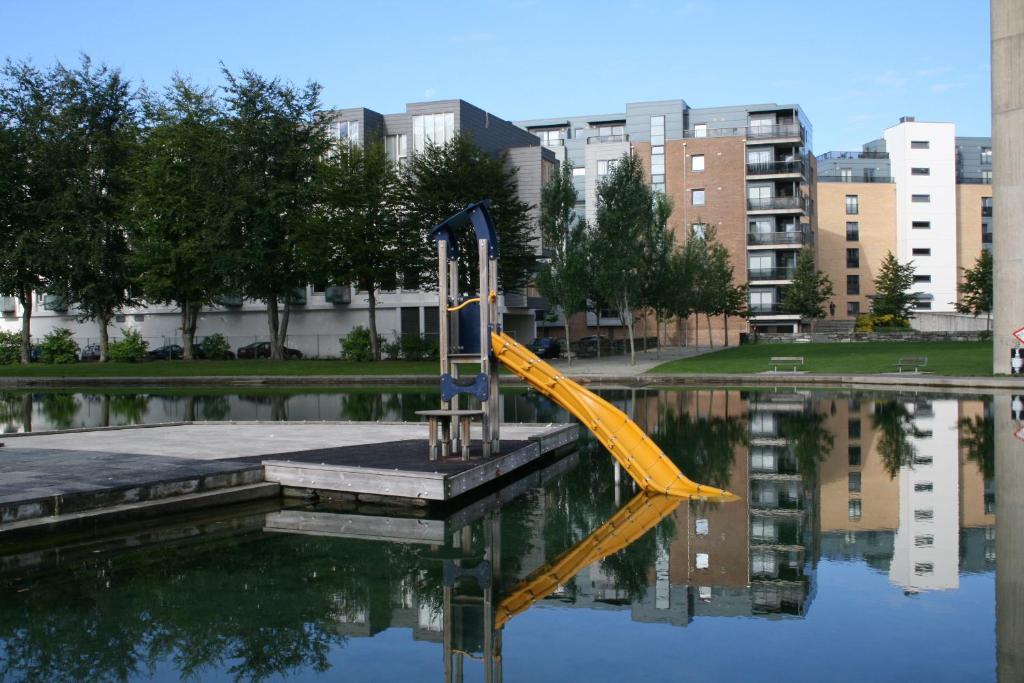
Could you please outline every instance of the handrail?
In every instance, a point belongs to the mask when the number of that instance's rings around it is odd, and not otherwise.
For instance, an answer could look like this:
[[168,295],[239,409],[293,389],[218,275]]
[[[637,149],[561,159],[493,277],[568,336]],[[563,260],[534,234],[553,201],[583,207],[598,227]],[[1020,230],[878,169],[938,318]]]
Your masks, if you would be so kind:
[[[455,312],[473,303],[480,303],[480,297],[472,297],[474,298],[467,299],[455,306],[446,308],[448,312]],[[490,290],[488,297],[489,301],[494,302],[498,296],[495,290]]]

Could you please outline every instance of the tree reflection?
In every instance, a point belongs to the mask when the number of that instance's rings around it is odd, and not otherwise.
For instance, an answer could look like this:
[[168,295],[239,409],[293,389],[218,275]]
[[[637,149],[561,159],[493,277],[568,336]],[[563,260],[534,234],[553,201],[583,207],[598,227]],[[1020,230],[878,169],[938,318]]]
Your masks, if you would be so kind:
[[902,467],[912,466],[916,450],[910,440],[911,437],[920,437],[924,434],[915,426],[912,414],[905,403],[898,400],[875,401],[872,419],[873,427],[881,433],[878,448],[886,470],[890,474],[890,478],[894,478]]
[[960,447],[965,448],[968,459],[976,463],[984,479],[991,480],[995,478],[995,420],[992,414],[992,407],[989,401],[985,406],[983,414],[963,418],[958,422]]
[[830,455],[834,447],[835,437],[826,424],[827,415],[823,412],[817,412],[810,406],[803,412],[782,415],[779,420],[780,435],[789,442],[800,473],[805,481],[811,481],[816,477],[819,464]]
[[114,394],[109,397],[109,410],[111,415],[119,418],[121,423],[134,424],[142,423],[150,400],[149,396],[142,394]]
[[40,411],[47,421],[50,429],[67,429],[73,427],[81,404],[75,394],[66,392],[48,392],[43,395],[40,404]]
[[739,417],[704,415],[694,415],[689,412],[678,413],[666,406],[660,406],[659,411],[659,420],[652,438],[687,477],[694,481],[725,489],[729,487],[736,448],[748,444],[749,431]]

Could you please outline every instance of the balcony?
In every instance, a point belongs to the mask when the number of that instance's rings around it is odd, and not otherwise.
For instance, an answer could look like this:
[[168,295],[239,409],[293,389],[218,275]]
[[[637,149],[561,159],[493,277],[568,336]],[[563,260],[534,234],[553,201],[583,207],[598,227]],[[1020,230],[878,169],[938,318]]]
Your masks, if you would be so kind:
[[983,176],[977,175],[969,176],[958,174],[956,178],[956,184],[992,184],[992,180],[991,176]]
[[757,303],[759,304],[749,303],[748,307],[750,314],[754,316],[763,315],[777,315],[785,313],[780,303]]
[[761,140],[775,138],[796,138],[803,139],[803,130],[801,125],[797,123],[786,124],[767,126],[751,126],[746,129],[746,134],[749,139]]
[[773,268],[765,268],[753,269],[748,272],[748,279],[751,281],[763,281],[786,280],[791,280],[795,271],[795,267],[775,267]]
[[765,162],[747,163],[746,170],[748,176],[790,174],[803,174],[805,166],[803,160],[794,160],[790,161],[781,161]]
[[724,127],[720,128],[705,129],[701,131],[687,130],[682,134],[684,138],[694,139],[709,138],[732,137],[745,137],[748,130],[744,127]]
[[830,151],[817,157],[818,161],[823,161],[832,159],[839,160],[874,159],[888,159],[890,155],[886,152],[866,151]]
[[809,245],[812,241],[809,227],[803,226],[801,231],[748,232],[747,237],[747,243],[752,246],[775,245]]
[[623,142],[627,142],[629,138],[628,134],[623,134],[619,135],[605,135],[591,136],[587,137],[587,144],[620,143]]
[[873,175],[869,176],[837,175],[818,175],[818,182],[847,183],[893,183],[894,179],[889,176],[877,176]]
[[808,204],[807,199],[801,196],[777,196],[772,197],[748,198],[747,202],[748,210],[752,211],[775,210],[798,210],[807,211]]

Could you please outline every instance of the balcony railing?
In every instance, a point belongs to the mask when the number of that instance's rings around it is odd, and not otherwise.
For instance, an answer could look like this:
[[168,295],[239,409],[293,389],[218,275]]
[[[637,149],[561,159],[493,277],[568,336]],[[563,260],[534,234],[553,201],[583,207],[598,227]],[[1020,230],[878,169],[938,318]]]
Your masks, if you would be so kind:
[[818,156],[817,159],[821,161],[832,159],[844,160],[865,159],[889,159],[889,152],[871,151],[830,151]]
[[564,139],[559,138],[557,139],[541,139],[542,145],[550,147],[555,147],[562,146],[566,143]]
[[839,175],[818,175],[818,182],[847,183],[893,183],[894,179],[889,176],[855,176],[851,175],[847,176]]
[[745,137],[747,129],[744,127],[724,127],[722,128],[712,128],[701,131],[687,130],[683,132],[683,137],[693,139],[709,138],[732,137]]
[[591,136],[587,137],[587,144],[613,143],[626,142],[629,138],[628,134],[623,134],[621,135],[605,135]]
[[746,134],[748,138],[755,139],[778,138],[789,138],[793,137],[802,138],[803,134],[802,127],[796,123],[791,124],[786,124],[767,126],[751,126],[746,129]]
[[790,161],[781,161],[763,162],[747,163],[746,167],[747,171],[747,175],[764,175],[794,173],[802,173],[804,169],[804,165],[802,160],[792,160]]
[[804,197],[790,196],[778,196],[772,197],[748,198],[747,202],[748,210],[771,210],[776,209],[783,210],[796,209],[807,210],[807,201]]
[[811,235],[809,229],[801,231],[781,231],[759,232],[748,232],[747,237],[747,244],[752,245],[793,244],[803,245],[811,243]]
[[767,268],[753,269],[749,271],[748,276],[751,281],[780,280],[791,280],[796,269],[792,267],[775,267],[773,268]]
[[959,184],[991,184],[993,179],[989,176],[973,176],[957,175],[956,182]]
[[751,303],[747,305],[751,315],[776,315],[785,313],[780,303]]

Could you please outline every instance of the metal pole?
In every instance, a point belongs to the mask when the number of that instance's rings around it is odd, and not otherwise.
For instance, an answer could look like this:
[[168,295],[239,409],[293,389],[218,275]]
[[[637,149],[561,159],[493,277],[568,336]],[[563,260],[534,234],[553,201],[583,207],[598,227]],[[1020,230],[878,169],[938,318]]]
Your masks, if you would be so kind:
[[[499,378],[497,364],[492,364],[489,368],[489,401],[491,405],[491,433],[487,436],[491,441],[491,445],[493,453],[500,453],[500,426],[502,417],[501,413],[499,383]],[[488,263],[489,285],[488,295],[491,290],[497,292],[498,287],[497,266],[497,259],[490,259]],[[490,330],[498,331],[498,307],[497,298],[492,303],[488,298],[488,315]]]
[[[459,312],[449,313],[445,310],[441,312],[445,324],[449,325],[449,345],[458,353],[461,349],[461,345],[458,321]],[[459,303],[459,266],[457,260],[450,263],[448,272],[449,280],[449,290],[452,299],[455,303]],[[460,376],[458,364],[450,361],[448,371],[454,380]],[[456,396],[451,404],[451,409],[459,409],[461,400]]]
[[[490,316],[488,296],[490,288],[489,283],[489,276],[488,239],[478,239],[478,248],[479,294],[480,299],[479,310],[480,372],[490,377],[491,373],[491,365],[489,355],[490,342],[488,329]],[[494,407],[489,395],[488,400],[484,402],[484,414],[482,418],[482,445],[484,458],[491,456],[491,424],[493,419]]]
[[[439,312],[439,347],[440,369],[441,374],[448,372],[449,336],[449,315],[447,311],[448,305],[448,271],[447,242],[442,239],[437,241],[438,247],[438,264]],[[442,400],[441,405],[442,409],[446,410],[450,409],[450,402]]]

